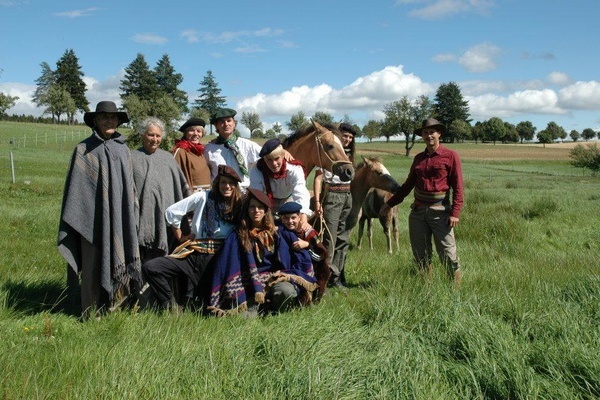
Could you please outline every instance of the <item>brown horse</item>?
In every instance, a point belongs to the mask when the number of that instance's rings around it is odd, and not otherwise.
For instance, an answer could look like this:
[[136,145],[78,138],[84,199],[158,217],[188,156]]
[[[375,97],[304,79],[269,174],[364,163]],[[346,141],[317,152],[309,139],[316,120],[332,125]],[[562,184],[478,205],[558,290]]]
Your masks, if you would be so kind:
[[371,189],[367,194],[362,206],[362,212],[359,219],[359,226],[357,244],[357,248],[361,249],[362,238],[364,230],[364,224],[367,223],[368,236],[370,249],[373,250],[373,232],[372,219],[378,218],[383,228],[387,241],[388,254],[393,254],[393,250],[392,233],[397,249],[399,249],[399,240],[397,214],[397,206],[390,208],[388,213],[384,216],[380,215],[379,211],[381,207],[392,195],[391,193],[380,189]]
[[[357,166],[355,176],[351,183],[352,207],[350,214],[346,222],[346,226],[350,229],[356,225],[364,205],[366,199],[369,192],[372,188],[382,190],[386,192],[394,192],[400,188],[399,184],[391,175],[380,159],[376,157],[367,158],[363,157],[363,161]],[[390,232],[384,224],[387,219],[381,221],[387,236]],[[388,250],[390,250],[391,244],[390,236],[388,236]]]
[[343,147],[339,138],[340,134],[337,127],[332,125],[324,126],[315,121],[311,121],[312,123],[307,128],[297,131],[286,138],[283,142],[283,147],[296,159],[302,162],[304,167],[306,177],[317,166],[327,170],[340,177],[341,181],[350,181],[354,176],[354,168],[352,163],[344,151]]

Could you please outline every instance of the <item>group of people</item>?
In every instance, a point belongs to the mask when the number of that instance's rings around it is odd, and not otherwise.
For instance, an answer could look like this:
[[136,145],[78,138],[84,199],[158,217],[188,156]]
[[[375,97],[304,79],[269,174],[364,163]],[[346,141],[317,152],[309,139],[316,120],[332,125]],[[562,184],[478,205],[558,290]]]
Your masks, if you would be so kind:
[[[347,285],[344,271],[349,235],[345,222],[351,208],[350,182],[341,181],[329,171],[318,168],[314,180],[314,213],[303,167],[284,148],[278,139],[269,140],[262,145],[236,135],[235,109],[218,109],[210,118],[219,136],[204,146],[205,120],[192,117],[179,128],[183,135],[170,152],[159,149],[165,130],[164,122],[151,116],[138,124],[143,146],[133,151],[129,150],[117,128],[130,120],[112,101],[101,101],[94,112],[85,112],[84,121],[92,130],[92,135],[79,143],[74,150],[65,184],[57,246],[68,264],[67,282],[71,293],[80,293],[83,316],[101,315],[134,301],[159,309],[169,309],[183,305],[200,304],[205,312],[215,315],[242,312],[278,312],[309,303],[323,291],[314,269],[317,264],[326,266],[326,284],[344,289]],[[421,130],[428,149],[416,156],[407,181],[384,207],[397,205],[414,187],[415,195],[409,226],[413,255],[423,271],[430,271],[432,234],[440,257],[450,274],[459,282],[461,275],[453,233],[462,205],[462,175],[457,154],[439,144],[439,139],[446,127],[434,120],[426,120]],[[354,159],[355,129],[343,122],[339,127],[341,144],[350,160]],[[315,228],[326,231],[322,244],[308,220],[314,215],[318,216]]]

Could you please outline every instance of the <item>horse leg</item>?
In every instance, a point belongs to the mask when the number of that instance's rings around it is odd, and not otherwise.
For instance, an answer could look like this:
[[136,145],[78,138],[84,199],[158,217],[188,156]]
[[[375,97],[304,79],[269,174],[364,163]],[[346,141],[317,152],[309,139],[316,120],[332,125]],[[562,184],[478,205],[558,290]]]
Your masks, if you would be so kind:
[[358,234],[357,245],[357,249],[361,249],[362,238],[364,230],[364,224],[365,220],[364,218],[364,214],[360,216],[358,226]]
[[384,217],[380,217],[380,221],[385,235],[386,237],[386,241],[389,255],[393,253],[392,243],[391,232],[391,214],[390,216],[389,214]]
[[372,219],[370,218],[367,219],[368,232],[369,240],[370,250],[373,250],[373,234]]
[[397,224],[397,215],[395,211],[397,210],[393,209],[392,220],[393,233],[396,245],[396,249],[399,251],[400,250],[399,241],[399,230]]

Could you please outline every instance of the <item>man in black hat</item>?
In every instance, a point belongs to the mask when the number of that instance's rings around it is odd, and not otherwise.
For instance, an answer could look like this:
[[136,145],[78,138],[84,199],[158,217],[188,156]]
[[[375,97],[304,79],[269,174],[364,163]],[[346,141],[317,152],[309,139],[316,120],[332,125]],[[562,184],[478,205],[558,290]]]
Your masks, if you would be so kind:
[[433,117],[423,121],[421,128],[414,131],[422,137],[427,149],[415,156],[406,180],[397,192],[382,206],[380,213],[385,216],[389,208],[401,203],[414,187],[414,200],[409,218],[409,235],[414,259],[420,271],[429,276],[432,276],[432,237],[435,244],[436,250],[449,278],[458,286],[463,278],[456,249],[454,229],[458,224],[464,196],[461,162],[457,153],[441,145],[440,138],[446,131],[446,127]]
[[96,111],[84,113],[84,121],[92,130],[92,135],[78,144],[74,150],[65,184],[58,237],[58,249],[68,263],[67,283],[71,292],[81,283],[81,303],[83,316],[89,316],[94,312],[111,311],[123,303],[131,294],[136,293],[141,281],[140,261],[137,234],[137,199],[134,192],[134,183],[130,151],[124,142],[124,138],[117,130],[118,126],[129,121],[127,114],[118,110],[114,102],[104,101],[97,104]]
[[[352,196],[350,190],[350,181],[342,181],[338,176],[327,170],[317,167],[313,183],[313,188],[315,200],[315,210],[318,215],[323,215],[327,229],[323,239],[323,243],[327,249],[329,256],[329,265],[332,271],[329,286],[346,289],[345,266],[346,257],[349,247],[349,238],[351,229],[347,227],[346,222],[352,207]],[[350,123],[341,123],[339,127],[342,145],[346,154],[352,162],[354,161],[355,139],[356,131]],[[317,225],[317,231],[323,228]]]
[[211,122],[215,127],[219,136],[205,146],[205,156],[211,171],[211,177],[213,181],[217,174],[219,165],[224,164],[233,168],[242,179],[241,187],[245,188],[249,186],[249,172],[251,168],[260,158],[259,154],[261,149],[260,145],[250,140],[239,137],[235,131],[237,123],[235,119],[236,111],[229,108],[220,108],[215,112],[211,118]]

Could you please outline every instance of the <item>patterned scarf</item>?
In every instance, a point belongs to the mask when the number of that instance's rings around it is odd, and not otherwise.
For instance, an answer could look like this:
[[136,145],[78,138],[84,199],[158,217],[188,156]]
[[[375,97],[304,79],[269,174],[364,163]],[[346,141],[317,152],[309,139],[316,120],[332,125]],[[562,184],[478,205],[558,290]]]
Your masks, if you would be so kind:
[[207,199],[205,213],[205,222],[202,234],[202,238],[211,238],[221,221],[232,223],[233,219],[233,213],[226,213],[227,205],[225,201],[218,202],[214,193],[210,191]]
[[186,139],[181,139],[176,141],[173,149],[173,153],[177,148],[185,149],[183,150],[190,152],[200,157],[203,153],[204,149],[204,145],[200,143],[193,143],[190,141]]
[[261,263],[264,259],[265,249],[272,253],[274,250],[274,238],[271,232],[267,229],[254,228],[249,232],[254,244],[256,257],[258,262]]
[[229,139],[225,139],[220,136],[213,140],[214,144],[224,145],[224,147],[232,151],[235,157],[241,172],[244,176],[248,176],[248,171],[246,167],[244,158],[241,153],[236,143],[238,136],[234,134],[235,135],[231,135]]

